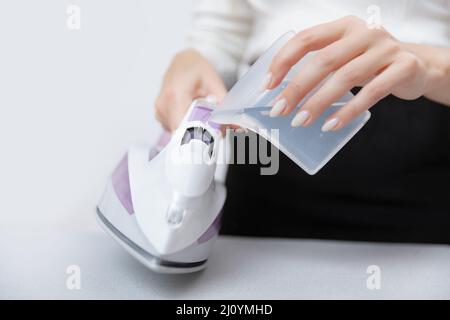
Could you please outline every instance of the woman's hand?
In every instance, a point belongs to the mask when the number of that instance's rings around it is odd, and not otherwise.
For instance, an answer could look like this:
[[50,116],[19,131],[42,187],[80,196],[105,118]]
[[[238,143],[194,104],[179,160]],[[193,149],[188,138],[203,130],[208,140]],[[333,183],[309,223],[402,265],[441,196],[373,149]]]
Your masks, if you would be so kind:
[[362,90],[348,103],[325,121],[322,130],[327,131],[337,130],[341,128],[389,94],[408,100],[429,94],[439,100],[450,101],[448,91],[444,97],[438,92],[440,87],[444,88],[442,81],[449,83],[449,61],[450,55],[448,49],[401,43],[390,35],[386,30],[369,28],[366,22],[356,17],[349,16],[330,23],[322,24],[300,32],[281,49],[272,62],[268,77],[268,89],[272,89],[279,85],[289,70],[293,66],[309,52],[319,50],[315,56],[303,66],[291,82],[277,98],[271,112],[271,116],[287,115],[298,105],[303,98],[323,80],[332,75],[315,94],[307,100],[292,122],[292,126],[306,126],[312,123],[333,103],[354,87],[363,86]]
[[155,116],[161,123],[165,129],[172,131],[176,129],[181,121],[192,101],[197,98],[212,96],[219,101],[224,97],[227,91],[221,79],[211,64],[195,50],[190,49],[181,52],[175,56],[165,75],[160,93],[155,104]]

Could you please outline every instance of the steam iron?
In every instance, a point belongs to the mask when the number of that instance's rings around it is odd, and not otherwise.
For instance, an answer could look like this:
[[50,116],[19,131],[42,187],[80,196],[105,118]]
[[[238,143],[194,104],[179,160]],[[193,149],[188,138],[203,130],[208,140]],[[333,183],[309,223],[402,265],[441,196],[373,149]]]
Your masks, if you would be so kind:
[[208,121],[212,109],[206,102],[194,101],[178,129],[172,136],[165,132],[156,147],[136,146],[130,148],[114,171],[97,208],[97,219],[104,230],[122,246],[126,251],[151,270],[162,273],[186,273],[198,271],[204,268],[220,227],[222,209],[226,196],[226,189],[222,180],[216,173],[218,154],[223,140],[219,125]]

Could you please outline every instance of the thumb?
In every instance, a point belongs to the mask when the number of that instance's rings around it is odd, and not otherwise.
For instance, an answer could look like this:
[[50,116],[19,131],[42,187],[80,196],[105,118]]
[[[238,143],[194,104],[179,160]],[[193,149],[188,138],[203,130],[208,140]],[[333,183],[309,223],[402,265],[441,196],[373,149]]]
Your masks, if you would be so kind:
[[179,126],[186,113],[187,110],[193,99],[192,95],[188,94],[182,94],[177,101],[176,105],[174,105],[169,120],[169,126],[171,131],[172,131],[176,130]]

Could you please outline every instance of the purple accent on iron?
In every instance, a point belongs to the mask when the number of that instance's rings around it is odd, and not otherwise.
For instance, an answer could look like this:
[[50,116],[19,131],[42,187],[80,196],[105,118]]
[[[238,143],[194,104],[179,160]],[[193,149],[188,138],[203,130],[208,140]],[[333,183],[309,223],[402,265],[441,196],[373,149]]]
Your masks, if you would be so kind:
[[210,126],[216,130],[220,130],[221,126],[221,124],[215,122],[209,121],[208,122],[208,123]]
[[131,197],[130,183],[129,179],[128,162],[128,153],[122,159],[112,175],[112,184],[115,192],[119,200],[123,206],[130,215],[134,213],[134,210]]
[[193,110],[191,114],[190,113],[189,121],[200,121],[208,124],[213,128],[217,130],[220,130],[220,124],[214,122],[210,122],[209,120],[212,110],[211,108],[202,106],[196,106]]
[[163,131],[158,140],[156,145],[150,149],[149,156],[149,161],[151,160],[158,155],[161,150],[169,143],[172,136],[170,132],[166,131]]
[[197,107],[194,107],[190,115],[188,120],[191,121],[200,121],[206,123],[208,120],[210,116],[212,109],[211,109],[207,107],[199,106],[195,106]]
[[220,212],[211,225],[205,232],[197,241],[198,244],[200,244],[204,243],[208,241],[218,234],[219,231],[221,226],[221,222],[222,212]]
[[167,131],[164,131],[160,136],[160,137],[157,143],[157,146],[162,149],[164,147],[170,142],[171,137],[171,133]]

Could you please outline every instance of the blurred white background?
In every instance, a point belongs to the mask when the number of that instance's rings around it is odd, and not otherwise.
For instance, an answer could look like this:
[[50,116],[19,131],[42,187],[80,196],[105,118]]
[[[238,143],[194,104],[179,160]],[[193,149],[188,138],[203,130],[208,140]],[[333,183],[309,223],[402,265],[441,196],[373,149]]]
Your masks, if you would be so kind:
[[[95,207],[110,173],[130,143],[155,140],[160,129],[153,116],[153,102],[159,90],[162,75],[174,53],[184,47],[185,35],[191,20],[192,1],[168,0],[162,1],[130,0],[0,0],[0,148],[0,231],[24,227],[42,230],[64,228],[97,228],[94,218]],[[67,26],[67,7],[72,4],[81,7],[81,30],[70,30]]]

